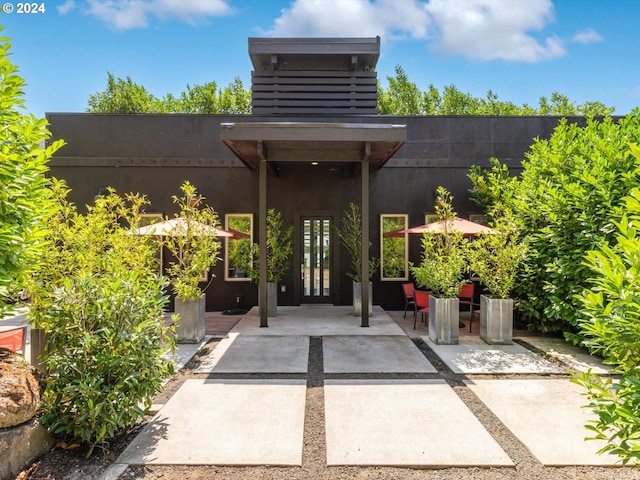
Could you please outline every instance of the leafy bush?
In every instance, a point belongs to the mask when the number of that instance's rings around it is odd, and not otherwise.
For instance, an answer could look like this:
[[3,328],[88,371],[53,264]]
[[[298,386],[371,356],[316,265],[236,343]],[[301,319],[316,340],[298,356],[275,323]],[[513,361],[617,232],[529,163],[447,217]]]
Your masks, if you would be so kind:
[[562,119],[549,140],[536,139],[523,164],[523,170],[519,180],[505,175],[505,167],[495,160],[490,171],[471,170],[470,177],[474,186],[472,193],[475,199],[487,209],[489,217],[495,217],[497,212],[505,209],[515,224],[521,238],[526,238],[529,246],[527,257],[517,281],[514,294],[521,302],[521,311],[530,329],[545,332],[563,331],[575,333],[580,317],[581,305],[576,298],[588,283],[592,273],[582,261],[586,252],[597,248],[613,238],[613,212],[630,190],[640,182],[640,162],[629,153],[628,143],[640,141],[640,109],[618,122],[606,117],[601,121],[589,119],[583,128]]
[[64,200],[68,191],[63,183],[54,180],[53,185],[60,207],[51,227],[52,236],[50,247],[33,279],[30,318],[35,327],[42,328],[51,336],[44,359],[49,380],[43,396],[44,404],[43,422],[56,434],[69,439],[89,443],[89,456],[96,445],[113,436],[120,429],[134,424],[150,408],[152,396],[160,389],[163,378],[173,373],[173,365],[160,356],[175,345],[170,330],[163,326],[163,308],[168,299],[164,292],[168,283],[158,272],[155,245],[146,237],[135,235],[124,226],[138,226],[139,212],[145,202],[144,198],[133,194],[123,198],[110,191],[108,195],[97,199],[86,215],[78,214],[74,205]]
[[7,313],[13,300],[24,287],[26,280],[46,249],[45,237],[47,219],[53,208],[45,174],[49,157],[65,143],[60,140],[41,150],[40,143],[49,137],[47,121],[22,113],[24,80],[17,74],[17,67],[8,60],[10,45],[8,37],[0,37],[0,159],[0,257],[0,317]]
[[[585,264],[593,273],[592,290],[586,290],[577,298],[583,305],[586,317],[580,321],[580,330],[590,350],[603,356],[605,363],[614,365],[614,371],[622,375],[619,380],[609,378],[603,379],[589,372],[575,376],[573,381],[586,389],[590,401],[587,406],[598,417],[586,427],[595,434],[592,438],[605,440],[608,444],[599,451],[620,456],[624,463],[640,460],[640,209],[640,188],[634,188],[625,202],[620,221],[615,223],[618,231],[613,245],[604,245],[595,251],[588,252]],[[640,149],[635,148],[635,153],[640,159]]]
[[[199,299],[202,294],[200,285],[203,272],[207,272],[219,261],[220,242],[213,231],[219,227],[218,214],[209,206],[204,206],[204,197],[197,193],[197,189],[189,182],[185,181],[180,188],[183,194],[181,197],[173,195],[173,201],[180,208],[179,217],[185,221],[163,238],[163,243],[174,257],[166,271],[172,280],[173,288],[178,298],[183,301]],[[213,280],[212,273],[209,281]]]
[[421,262],[418,266],[410,265],[410,269],[418,286],[432,292],[434,295],[446,298],[453,298],[459,293],[462,286],[469,281],[463,278],[468,269],[467,260],[467,245],[464,240],[462,232],[452,229],[452,222],[456,217],[452,204],[452,195],[441,186],[437,190],[437,200],[435,209],[439,221],[443,225],[441,233],[425,232],[422,238],[422,247]]
[[[272,208],[267,211],[266,227],[267,239],[267,282],[277,282],[281,280],[289,268],[289,259],[293,251],[292,242],[293,226],[286,228],[284,226],[281,213]],[[260,267],[259,248],[259,244],[253,244],[251,253],[252,264],[247,266],[249,275],[253,282],[258,283]]]
[[508,298],[514,287],[518,270],[526,256],[526,243],[520,241],[513,232],[504,231],[494,234],[483,234],[469,244],[469,248],[467,253],[470,271],[476,274],[490,293],[500,298]]
[[[344,211],[341,217],[339,226],[335,229],[342,244],[346,249],[351,261],[350,268],[347,272],[347,276],[357,283],[361,282],[362,270],[362,220],[360,210],[357,204],[350,202],[347,210]],[[368,265],[369,269],[369,278],[370,280],[379,265],[379,259],[370,256]],[[370,241],[369,247],[373,246]]]

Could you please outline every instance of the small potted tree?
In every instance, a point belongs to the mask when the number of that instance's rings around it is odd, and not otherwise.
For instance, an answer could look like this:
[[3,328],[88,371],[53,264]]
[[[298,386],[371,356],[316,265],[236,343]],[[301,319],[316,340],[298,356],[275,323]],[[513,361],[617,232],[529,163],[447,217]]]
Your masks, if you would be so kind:
[[525,243],[519,241],[516,234],[507,230],[503,227],[498,234],[483,234],[471,244],[468,256],[471,271],[476,274],[489,293],[480,296],[480,338],[489,344],[512,344],[514,300],[509,297],[514,285],[518,268],[525,258],[527,247]]
[[[350,269],[346,272],[353,282],[353,296],[354,316],[362,316],[362,300],[361,296],[362,288],[362,280],[361,276],[362,268],[362,221],[360,211],[358,206],[350,201],[348,208],[343,214],[337,229],[337,233],[342,245],[346,248],[351,260]],[[379,260],[373,256],[368,259],[370,280],[379,264]],[[369,293],[369,314],[372,315],[372,287],[370,282]]]
[[[267,241],[267,316],[273,317],[277,315],[277,283],[281,281],[290,266],[289,260],[293,252],[292,242],[293,226],[284,229],[281,213],[272,208],[267,211],[266,225]],[[252,263],[245,266],[252,281],[257,284],[259,283],[259,272],[260,268],[259,248],[258,244],[254,244],[251,253]]]
[[205,332],[205,292],[207,285],[201,289],[201,282],[212,282],[213,276],[209,272],[219,259],[220,243],[216,235],[219,225],[217,213],[209,206],[204,205],[204,198],[190,182],[186,181],[180,186],[183,196],[173,196],[173,201],[179,208],[179,216],[173,220],[180,220],[164,234],[163,244],[173,256],[167,270],[175,293],[175,313],[179,315],[176,331],[179,343],[197,343],[203,339]]
[[459,300],[457,296],[464,284],[469,281],[464,278],[467,271],[466,251],[467,247],[461,232],[453,229],[453,221],[456,217],[452,204],[452,195],[442,187],[438,187],[435,210],[442,229],[437,233],[429,232],[423,233],[422,244],[422,260],[418,266],[410,265],[410,269],[419,287],[431,292],[429,308],[429,337],[437,344],[457,344],[459,335]]

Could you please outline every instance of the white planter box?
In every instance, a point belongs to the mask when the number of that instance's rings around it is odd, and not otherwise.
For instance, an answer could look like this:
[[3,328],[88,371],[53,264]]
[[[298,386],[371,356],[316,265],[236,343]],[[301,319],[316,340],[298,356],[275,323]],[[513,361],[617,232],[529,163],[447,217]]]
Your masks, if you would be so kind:
[[480,296],[480,338],[488,344],[512,344],[513,324],[513,299],[507,298],[508,299],[495,298],[484,295]]
[[459,309],[459,298],[440,298],[430,295],[429,300],[429,337],[435,344],[458,344],[459,336],[459,323],[460,318]]
[[205,295],[202,295],[199,299],[195,300],[182,301],[177,298],[175,300],[175,312],[179,317],[176,329],[177,343],[198,343],[205,337]]
[[[354,315],[360,317],[362,316],[362,297],[361,293],[362,285],[360,282],[353,282],[353,299]],[[369,316],[373,316],[372,286],[372,282],[369,282],[369,311]]]

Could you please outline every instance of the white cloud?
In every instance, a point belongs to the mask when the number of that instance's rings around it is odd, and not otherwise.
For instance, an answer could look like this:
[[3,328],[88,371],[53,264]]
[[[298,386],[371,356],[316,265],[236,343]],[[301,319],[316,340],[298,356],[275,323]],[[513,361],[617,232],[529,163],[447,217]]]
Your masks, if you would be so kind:
[[530,33],[542,30],[554,20],[552,0],[335,0],[293,0],[290,7],[283,10],[266,33],[273,36],[370,36],[381,35],[385,40],[403,38],[424,39],[431,48],[445,55],[455,55],[485,61],[500,59],[511,61],[536,62],[565,55],[565,51],[561,40],[552,34],[538,39]]
[[64,15],[75,8],[75,4],[74,0],[66,0],[65,3],[56,7],[58,11],[61,15]]
[[176,19],[192,25],[202,23],[210,17],[221,16],[231,13],[231,9],[225,0],[191,0],[187,1],[181,0],[88,0],[85,14],[96,17],[119,30],[123,30],[146,27],[152,17],[162,20]]
[[604,37],[592,28],[588,28],[581,31],[576,32],[576,33],[572,38],[573,41],[579,43],[591,43],[603,41]]
[[387,37],[406,36],[413,38],[425,38],[430,19],[424,9],[424,5],[419,0],[380,0],[376,1],[364,0],[295,0],[290,8],[282,10],[280,17],[275,20],[271,28],[266,33],[273,36],[302,36],[306,37],[325,36],[367,37],[379,35]]
[[435,50],[451,55],[459,55],[478,60],[493,60],[498,59],[512,61],[535,62],[564,55],[565,51],[560,39],[552,35],[540,40],[529,33],[541,30],[553,20],[553,6],[550,0],[475,0],[457,1],[431,0],[427,6],[427,11],[432,15],[439,30],[434,43]]

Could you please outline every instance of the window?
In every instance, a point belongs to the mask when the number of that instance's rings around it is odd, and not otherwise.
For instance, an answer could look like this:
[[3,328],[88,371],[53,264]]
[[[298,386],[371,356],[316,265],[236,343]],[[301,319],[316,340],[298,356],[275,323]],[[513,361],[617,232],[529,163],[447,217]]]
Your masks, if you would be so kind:
[[408,280],[408,249],[407,232],[400,233],[400,231],[407,229],[408,215],[404,214],[382,214],[380,219],[381,243],[381,280],[385,281],[390,280]]
[[251,266],[251,251],[253,240],[253,214],[238,214],[225,214],[225,228],[234,234],[234,236],[225,238],[225,281],[250,281],[248,270]]

